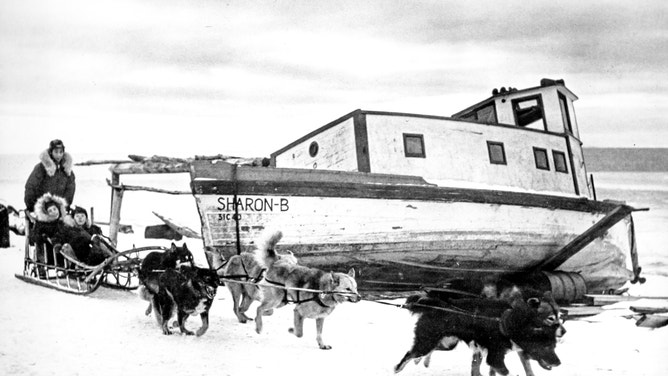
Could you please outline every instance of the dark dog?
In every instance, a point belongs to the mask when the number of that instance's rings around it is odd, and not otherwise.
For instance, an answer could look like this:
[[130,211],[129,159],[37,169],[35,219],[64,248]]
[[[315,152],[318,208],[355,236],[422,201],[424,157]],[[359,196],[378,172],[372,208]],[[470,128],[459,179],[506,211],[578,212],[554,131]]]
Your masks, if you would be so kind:
[[156,312],[156,319],[165,335],[172,334],[169,328],[169,321],[176,311],[178,325],[181,332],[187,335],[196,334],[186,329],[185,323],[189,315],[199,314],[203,325],[196,332],[197,336],[201,336],[207,331],[209,324],[208,314],[217,290],[218,282],[218,276],[214,270],[186,266],[182,266],[177,269],[169,268],[159,275],[157,291],[152,295],[152,302],[153,308]]
[[[152,297],[158,290],[159,278],[164,271],[169,268],[173,269],[183,264],[191,266],[194,266],[193,255],[188,249],[186,243],[179,247],[172,243],[171,248],[165,251],[155,251],[150,253],[142,260],[138,274],[140,285],[140,295],[144,300],[151,301]],[[150,315],[153,306],[150,303],[145,312],[146,315]]]
[[[266,268],[256,260],[255,253],[245,252],[239,255],[232,256],[225,265],[219,268],[219,276],[229,279],[226,283],[232,297],[233,303],[233,310],[240,323],[245,323],[251,319],[245,314],[254,300],[260,301],[262,296],[259,286],[255,284],[237,283],[229,281],[230,279],[245,282],[252,282],[256,283],[263,279]],[[282,232],[274,232],[268,237],[258,242],[258,250],[265,249],[274,249],[276,245],[280,240],[282,236]],[[281,255],[277,254],[278,258],[290,263],[297,263],[296,259],[290,251]],[[263,315],[270,315],[273,311],[267,310]]]
[[[543,368],[549,369],[561,363],[555,352],[557,323],[546,324],[543,318],[544,314],[543,309],[551,304],[543,305],[540,299],[533,297],[525,300],[520,294],[515,294],[510,303],[506,300],[483,298],[468,298],[445,301],[431,297],[415,296],[409,298],[406,305],[409,310],[420,315],[415,328],[415,337],[413,346],[395,367],[395,372],[401,371],[408,361],[428,355],[445,341],[451,350],[458,340],[487,352],[487,363],[493,371],[505,376],[509,373],[504,361],[506,352],[518,346],[526,357],[538,361]],[[479,360],[477,366],[474,357],[472,375],[480,375]],[[550,301],[549,293],[544,299]]]
[[[273,249],[266,247],[260,247],[256,253],[258,262],[267,269],[265,278],[262,282],[261,293],[261,301],[255,319],[257,332],[261,333],[263,325],[262,316],[272,309],[284,306],[288,303],[295,303],[294,316],[294,326],[289,331],[299,337],[303,337],[303,323],[305,318],[312,318],[316,319],[317,341],[320,349],[331,349],[331,346],[324,344],[322,337],[322,332],[324,320],[334,309],[337,305],[346,301],[357,302],[362,299],[357,291],[354,268],[347,273],[333,273],[298,265],[295,261],[288,258],[280,258]],[[318,292],[300,290],[300,289],[317,290]]]
[[[560,338],[567,332],[562,323],[560,309],[551,296],[540,291],[547,291],[551,289],[549,282],[543,276],[535,274],[517,273],[499,276],[492,276],[482,279],[459,279],[449,281],[446,289],[429,290],[427,296],[449,302],[464,296],[472,296],[498,299],[502,299],[511,303],[517,294],[521,294],[526,299],[535,298],[541,302],[536,311],[538,315],[535,324],[546,328],[555,328],[555,337]],[[534,374],[528,358],[520,348],[516,348],[519,357],[525,371],[526,376],[533,376]],[[459,341],[456,337],[444,338],[435,350],[452,350]],[[482,353],[474,351],[472,366],[479,369]],[[424,362],[425,367],[429,366],[431,353],[425,357]],[[419,357],[415,363],[419,363]]]

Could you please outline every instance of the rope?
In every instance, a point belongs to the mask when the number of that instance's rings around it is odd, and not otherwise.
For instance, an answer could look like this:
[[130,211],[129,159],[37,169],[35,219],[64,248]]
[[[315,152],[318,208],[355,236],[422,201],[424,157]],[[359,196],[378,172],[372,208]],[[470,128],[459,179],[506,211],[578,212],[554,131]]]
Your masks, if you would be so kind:
[[253,282],[240,281],[227,278],[228,276],[220,277],[220,281],[231,283],[237,283],[250,285],[271,287],[280,289],[314,293],[319,294],[329,294],[348,295],[352,295],[356,296],[360,294],[351,292],[339,291],[328,291],[312,289],[293,287],[289,287],[278,285],[273,285],[269,286],[265,284],[261,284]]
[[[501,322],[501,318],[494,317],[490,317],[476,314],[462,309],[458,309],[442,307],[433,306],[416,303],[412,303],[410,306],[420,307],[425,308],[463,315],[471,317]],[[380,304],[392,306],[405,309],[409,309],[407,304],[398,304],[380,301],[366,300]]]

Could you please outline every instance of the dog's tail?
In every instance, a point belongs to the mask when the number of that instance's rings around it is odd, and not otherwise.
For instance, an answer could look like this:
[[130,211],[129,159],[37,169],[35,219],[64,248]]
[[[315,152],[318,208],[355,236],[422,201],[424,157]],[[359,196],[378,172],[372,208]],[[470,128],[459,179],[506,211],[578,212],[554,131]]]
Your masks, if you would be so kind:
[[257,262],[261,265],[266,268],[270,267],[278,258],[278,256],[275,251],[275,247],[282,237],[282,231],[274,231],[264,236],[258,243],[257,249],[255,251],[255,257]]

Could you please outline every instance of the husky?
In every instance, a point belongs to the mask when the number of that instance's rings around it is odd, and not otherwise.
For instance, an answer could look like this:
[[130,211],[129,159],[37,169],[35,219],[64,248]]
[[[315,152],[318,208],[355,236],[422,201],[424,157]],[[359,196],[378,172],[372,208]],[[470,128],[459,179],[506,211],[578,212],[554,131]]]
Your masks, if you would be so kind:
[[[182,246],[178,247],[175,243],[171,243],[171,248],[163,252],[159,251],[155,251],[150,253],[142,260],[138,274],[139,281],[141,286],[139,293],[141,298],[150,302],[152,301],[152,297],[158,290],[158,281],[161,274],[168,268],[176,268],[183,264],[194,266],[194,259],[192,254],[188,249],[185,241]],[[150,304],[145,311],[145,315],[150,315],[154,305]]]
[[[218,278],[215,271],[205,268],[181,266],[177,268],[167,268],[157,279],[157,290],[151,295],[151,303],[156,313],[156,319],[165,335],[172,334],[169,328],[169,322],[176,312],[178,326],[182,334],[202,336],[207,330],[209,325],[208,314],[216,293]],[[199,315],[203,323],[196,333],[185,328],[185,323],[189,315]]]
[[415,295],[407,299],[406,306],[412,313],[420,315],[415,327],[415,337],[413,346],[395,367],[395,372],[401,371],[409,360],[423,357],[438,349],[447,350],[454,348],[459,341],[463,341],[473,348],[475,353],[472,365],[471,375],[480,375],[480,364],[483,352],[487,352],[487,363],[490,367],[490,374],[498,373],[505,376],[509,373],[504,361],[506,352],[514,349],[520,352],[522,363],[528,375],[533,374],[530,368],[527,369],[528,359],[534,359],[545,369],[550,369],[561,364],[555,352],[559,324],[555,320],[551,296],[547,292],[542,299],[532,296],[526,300],[519,292],[506,299],[480,298],[462,298],[445,301],[434,297]]
[[[347,301],[355,303],[360,301],[361,297],[357,291],[357,286],[354,269],[350,269],[348,273],[327,272],[317,269],[299,265],[290,258],[279,257],[272,247],[259,247],[255,253],[257,262],[266,269],[265,278],[261,283],[260,300],[255,319],[257,333],[261,333],[263,326],[263,321],[262,317],[275,308],[281,307],[289,303],[296,304],[294,311],[294,327],[288,330],[300,339],[303,335],[303,327],[304,319],[309,318],[315,319],[317,333],[316,338],[319,348],[325,350],[331,349],[331,346],[324,344],[322,337],[322,331],[325,318],[332,313],[336,306]],[[300,289],[317,290],[317,292],[300,290]]]
[[[218,267],[220,277],[227,280],[226,284],[231,295],[233,303],[233,311],[240,323],[245,323],[253,320],[245,314],[248,310],[253,301],[261,301],[261,292],[259,287],[256,283],[262,280],[266,269],[256,259],[255,253],[251,252],[246,252],[230,257],[227,263]],[[282,233],[279,231],[272,233],[267,237],[259,241],[257,249],[269,249],[273,250],[282,237]],[[282,262],[297,264],[297,260],[291,252],[288,251],[283,254],[276,254],[277,258],[283,260]],[[250,282],[254,284],[229,282],[231,279],[243,282]],[[265,312],[265,315],[270,315],[272,310]]]
[[[561,310],[552,296],[549,283],[536,274],[517,273],[503,276],[491,276],[482,280],[470,279],[466,280],[460,279],[453,279],[447,283],[448,290],[429,290],[426,296],[450,302],[464,294],[470,296],[476,295],[481,298],[500,299],[512,303],[519,294],[527,299],[534,298],[540,302],[535,310],[534,326],[553,330],[558,341],[566,334]],[[520,347],[515,348],[527,376],[533,376],[534,374],[528,357]],[[435,349],[446,351],[452,350],[460,340],[455,337],[445,337]],[[474,348],[472,364],[472,374],[478,373],[482,355],[478,348]],[[429,368],[431,353],[424,357],[424,366]],[[415,364],[419,363],[420,358],[415,358]]]

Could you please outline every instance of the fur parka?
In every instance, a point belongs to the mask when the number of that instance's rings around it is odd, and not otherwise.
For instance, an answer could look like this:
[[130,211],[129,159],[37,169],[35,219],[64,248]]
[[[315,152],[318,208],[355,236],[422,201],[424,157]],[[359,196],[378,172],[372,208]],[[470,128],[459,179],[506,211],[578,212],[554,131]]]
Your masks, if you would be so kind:
[[36,201],[47,192],[66,199],[66,208],[72,203],[76,188],[75,175],[72,170],[73,164],[73,160],[70,154],[65,152],[61,162],[57,164],[51,157],[47,149],[39,155],[40,163],[36,164],[26,182],[24,198],[24,202],[28,211],[33,211]]
[[[35,216],[37,220],[33,233],[33,239],[37,244],[47,242],[53,244],[63,244],[68,243],[74,251],[77,258],[81,261],[90,265],[95,265],[103,261],[105,257],[99,249],[93,245],[91,234],[84,230],[78,227],[71,216],[67,214],[66,201],[61,197],[46,193],[37,200],[35,204]],[[54,202],[58,205],[61,215],[58,220],[53,220],[49,219],[46,209],[48,202]]]

